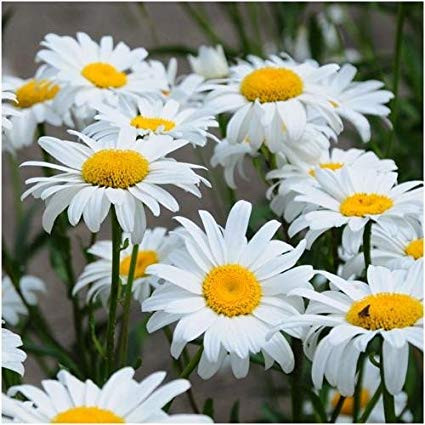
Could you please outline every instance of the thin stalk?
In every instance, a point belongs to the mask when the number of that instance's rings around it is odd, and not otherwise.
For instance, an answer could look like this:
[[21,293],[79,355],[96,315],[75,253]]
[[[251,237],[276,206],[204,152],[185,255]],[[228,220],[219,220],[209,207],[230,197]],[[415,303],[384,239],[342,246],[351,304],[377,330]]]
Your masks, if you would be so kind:
[[364,256],[365,268],[366,274],[368,268],[371,263],[371,234],[373,221],[369,220],[366,225],[364,229],[363,238],[363,252]]
[[345,396],[340,395],[339,399],[332,413],[330,418],[329,423],[335,423],[340,413],[343,406],[344,402],[346,398]]
[[[401,59],[403,28],[405,17],[405,9],[403,3],[401,2],[398,7],[397,24],[395,44],[395,53],[393,67],[393,83],[392,87],[394,96],[394,100],[392,102],[392,118],[393,128],[396,128],[398,119],[399,106],[398,97],[399,88],[401,65]],[[391,133],[386,153],[386,157],[390,157],[395,135],[394,129]]]
[[[200,345],[197,351],[193,357],[181,373],[180,372],[179,378],[182,379],[187,379],[199,363],[203,350],[203,345]],[[166,412],[168,412],[174,399],[173,399],[165,406],[163,410]]]
[[136,267],[139,248],[139,244],[134,244],[132,251],[130,264],[125,291],[125,297],[123,309],[123,315],[121,324],[121,328],[118,345],[119,349],[119,367],[124,367],[126,362],[128,346],[128,330],[130,311],[132,296],[132,289]]
[[394,397],[390,394],[385,385],[384,361],[383,348],[383,339],[382,342],[380,356],[380,367],[381,383],[383,395],[383,399],[385,419],[385,423],[396,423],[396,418],[394,402]]
[[110,375],[114,368],[114,342],[115,332],[116,316],[118,301],[118,294],[120,282],[119,277],[120,255],[122,232],[116,216],[115,210],[113,210],[111,215],[112,229],[112,274],[111,289],[109,303],[109,310],[106,335],[106,371],[107,377]]
[[291,374],[291,395],[292,415],[294,423],[301,422],[302,410],[303,397],[302,392],[302,381],[303,358],[303,349],[301,340],[294,338],[291,345],[294,354],[295,362],[295,366],[293,371]]
[[335,274],[337,273],[338,269],[339,262],[338,249],[339,244],[338,237],[338,229],[336,228],[332,228],[331,231],[331,246],[332,258],[333,270]]
[[359,419],[358,423],[365,423],[369,417],[371,413],[379,399],[382,393],[382,383],[381,383],[368,403],[362,415]]
[[[40,138],[46,135],[44,123],[40,123],[37,125],[37,129],[38,137]],[[45,150],[40,147],[40,148],[44,162],[51,162],[51,158],[50,156]],[[53,175],[53,171],[52,169],[43,167],[43,172],[46,177],[49,177]]]
[[360,405],[362,388],[362,384],[364,368],[365,356],[361,354],[359,361],[359,368],[357,381],[354,394],[353,405],[353,421],[354,423],[358,423],[358,419],[360,412]]
[[13,190],[14,194],[15,209],[16,213],[16,220],[17,226],[22,221],[23,213],[22,203],[21,198],[22,189],[21,184],[21,178],[19,172],[19,166],[16,157],[10,152],[8,156],[9,161],[9,165]]

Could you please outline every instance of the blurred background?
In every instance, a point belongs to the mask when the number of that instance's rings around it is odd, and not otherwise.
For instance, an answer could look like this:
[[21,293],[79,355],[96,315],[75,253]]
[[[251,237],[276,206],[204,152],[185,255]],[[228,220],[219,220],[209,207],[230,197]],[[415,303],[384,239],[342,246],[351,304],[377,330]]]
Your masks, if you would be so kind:
[[[2,50],[3,75],[15,75],[25,79],[31,77],[37,69],[34,58],[41,41],[48,32],[74,36],[77,31],[84,31],[97,40],[104,34],[112,34],[115,42],[124,41],[132,48],[143,46],[149,51],[150,57],[168,62],[170,57],[177,57],[179,74],[188,74],[190,70],[186,57],[202,44],[211,45],[222,44],[229,59],[254,54],[262,56],[284,50],[299,60],[313,58],[321,62],[352,63],[360,69],[356,79],[378,79],[384,81],[387,88],[398,94],[391,106],[395,133],[391,133],[386,125],[373,119],[373,139],[367,148],[373,149],[380,157],[391,156],[399,165],[400,181],[422,178],[423,9],[421,3],[284,3],[167,3],[37,2],[25,3],[2,2],[3,39]],[[18,232],[15,223],[14,199],[7,157],[3,155],[2,179],[3,235],[6,244],[22,262],[27,273],[40,277],[46,282],[47,292],[40,297],[40,305],[59,340],[70,347],[75,339],[71,317],[71,305],[66,297],[66,289],[50,266],[48,250],[45,245],[48,236],[40,233],[43,204],[30,198],[24,202],[27,213],[26,227]],[[200,407],[214,393],[215,419],[228,422],[235,398],[240,400],[240,422],[286,422],[288,409],[287,384],[282,374],[275,372],[264,374],[260,366],[252,364],[249,377],[239,383],[229,374],[217,375],[205,383],[193,374],[194,395]],[[148,338],[144,329],[145,318],[134,304],[132,340],[134,353],[141,354],[143,361],[137,375],[141,377],[155,370],[165,370],[174,375],[167,342],[163,334],[158,332]],[[220,184],[215,190],[203,190],[202,200],[187,196],[177,191],[173,192],[181,205],[180,214],[197,221],[197,209],[208,209],[222,224],[228,208],[220,201],[222,182],[221,169],[216,169],[214,177]],[[259,226],[270,214],[264,196],[266,187],[252,169],[251,164],[247,164],[249,181],[238,180],[237,198],[251,200],[256,206],[256,222]],[[89,244],[89,236],[83,224],[72,231],[74,268],[78,275],[84,266],[84,258],[80,248]],[[190,162],[208,164],[214,141],[200,155],[189,146],[175,156]],[[31,357],[26,362],[25,382],[36,384],[46,375]],[[148,216],[148,225],[173,228],[172,214],[163,209],[159,219]],[[17,162],[40,158],[39,148],[35,144],[18,152]],[[344,146],[363,147],[356,133],[349,129],[340,143]],[[173,411],[188,410],[186,398],[182,396],[173,405]],[[21,180],[39,174],[39,170],[22,169]],[[109,238],[109,225],[105,223],[97,240]],[[21,250],[24,239],[40,241],[29,249]],[[47,127],[47,134],[59,136],[64,135],[64,130]],[[402,30],[396,38],[397,28]]]

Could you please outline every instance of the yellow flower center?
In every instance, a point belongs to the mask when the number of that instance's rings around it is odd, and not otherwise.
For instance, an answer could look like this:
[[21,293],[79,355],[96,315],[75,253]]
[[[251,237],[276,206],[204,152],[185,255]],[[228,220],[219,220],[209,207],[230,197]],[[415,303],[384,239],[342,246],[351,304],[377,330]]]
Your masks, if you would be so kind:
[[416,321],[423,317],[423,306],[420,301],[406,294],[388,293],[381,293],[374,295],[370,295],[352,304],[346,315],[346,320],[353,325],[361,327],[370,330],[382,329],[387,330],[412,326],[416,323]]
[[123,72],[118,71],[115,67],[107,63],[99,62],[95,62],[87,65],[82,69],[81,74],[84,77],[97,87],[100,88],[118,88],[124,86],[127,82],[127,75]]
[[[134,276],[137,279],[145,276],[145,272],[147,267],[153,264],[158,263],[158,256],[156,252],[152,250],[144,250],[138,252]],[[131,258],[131,254],[122,260],[120,264],[120,274],[123,275],[128,276],[130,268]]]
[[285,68],[264,67],[253,71],[246,76],[242,81],[240,87],[241,94],[249,101],[254,101],[257,99],[262,103],[284,101],[299,96],[303,91],[303,83],[300,77],[294,72]]
[[423,257],[423,249],[424,247],[423,238],[413,240],[407,245],[405,249],[405,253],[409,256],[411,256],[416,260]]
[[123,423],[126,421],[124,419],[118,416],[111,411],[94,407],[75,407],[60,413],[51,420],[51,423]]
[[[353,416],[354,408],[354,397],[346,397],[343,403],[341,410],[341,414],[349,416]],[[370,392],[366,389],[361,389],[359,400],[359,408],[365,408],[370,400]],[[331,401],[331,405],[334,407],[336,406],[340,397],[340,393],[335,393]]]
[[[343,163],[337,162],[330,162],[328,163],[320,163],[319,166],[320,168],[325,169],[329,169],[334,171],[343,167],[344,165]],[[316,173],[314,168],[312,168],[309,170],[309,174],[314,177],[315,177]]]
[[167,132],[171,130],[175,127],[175,123],[172,121],[157,117],[147,117],[140,115],[138,115],[131,120],[130,125],[139,129],[157,131],[161,126],[163,130]]
[[355,194],[347,197],[340,205],[340,212],[345,216],[352,216],[363,217],[366,215],[370,215],[381,214],[393,206],[393,201],[388,197],[384,195],[375,194],[359,193]]
[[131,150],[105,149],[95,153],[85,161],[82,167],[82,176],[85,181],[94,185],[125,189],[140,182],[145,178],[149,171],[149,161],[137,152]]
[[259,305],[262,295],[262,289],[255,276],[251,271],[237,264],[229,264],[218,266],[214,268],[208,273],[203,282],[203,295],[208,306],[218,314],[222,314],[228,317],[251,314],[255,308]]
[[16,96],[19,108],[28,108],[38,103],[41,103],[53,99],[59,91],[59,86],[54,84],[47,80],[37,80],[33,79],[23,85],[16,90]]

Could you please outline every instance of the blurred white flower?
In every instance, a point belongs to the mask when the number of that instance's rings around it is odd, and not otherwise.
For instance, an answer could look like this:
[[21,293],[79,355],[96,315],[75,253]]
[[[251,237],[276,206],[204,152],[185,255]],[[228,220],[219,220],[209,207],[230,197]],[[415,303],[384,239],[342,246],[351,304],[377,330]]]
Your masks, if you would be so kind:
[[22,346],[22,341],[20,336],[14,333],[9,330],[2,327],[2,368],[8,369],[14,371],[22,376],[24,373],[24,368],[23,363],[27,357],[26,353],[18,348],[18,347]]
[[[19,321],[19,315],[27,315],[27,309],[12,283],[11,279],[5,274],[2,279],[2,317],[9,325],[17,325]],[[29,305],[36,305],[38,300],[38,296],[37,292],[45,292],[46,288],[44,282],[40,279],[36,277],[27,275],[22,277],[19,284],[22,294]]]
[[189,54],[188,59],[192,68],[193,72],[207,79],[217,79],[227,77],[229,74],[229,69],[225,54],[222,45],[217,45],[216,47],[204,46],[203,45],[199,47],[197,57],[190,55]]

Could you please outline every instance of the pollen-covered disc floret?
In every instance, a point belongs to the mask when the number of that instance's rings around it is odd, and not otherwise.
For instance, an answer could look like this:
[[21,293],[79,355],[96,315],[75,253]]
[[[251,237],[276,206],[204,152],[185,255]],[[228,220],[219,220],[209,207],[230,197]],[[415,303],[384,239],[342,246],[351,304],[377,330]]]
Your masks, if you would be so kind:
[[44,102],[52,99],[56,96],[59,91],[59,86],[45,79],[41,80],[34,79],[27,82],[16,90],[16,96],[19,108],[28,108],[38,103]]
[[247,100],[252,101],[258,100],[262,103],[284,101],[299,96],[303,91],[303,83],[301,78],[292,70],[283,68],[265,67],[251,72],[242,80],[240,88],[241,93]]
[[[146,268],[149,266],[158,262],[158,255],[156,251],[152,250],[143,250],[138,252],[138,253],[134,275],[134,279],[140,278],[146,276]],[[130,269],[131,259],[131,255],[128,255],[121,261],[120,266],[120,274],[123,275],[128,276]]]
[[373,194],[363,193],[358,193],[349,196],[340,204],[340,210],[343,215],[348,216],[364,217],[366,215],[370,215],[381,214],[393,206],[393,201],[387,196],[371,193]]
[[410,256],[414,258],[415,260],[419,259],[423,257],[424,242],[423,238],[419,238],[419,239],[412,240],[405,248],[405,253]]
[[139,129],[155,131],[162,127],[166,131],[170,131],[175,127],[175,123],[173,121],[165,119],[158,117],[147,117],[140,115],[138,115],[131,120],[130,125]]
[[226,265],[218,266],[211,270],[204,279],[202,287],[203,295],[208,306],[218,314],[222,314],[228,317],[251,314],[255,308],[259,305],[261,299],[262,293],[261,287],[254,274],[249,270],[237,264],[228,264]]
[[347,321],[353,325],[362,327],[369,330],[376,330],[381,329],[388,330],[413,326],[419,319],[423,317],[423,304],[416,299],[406,294],[390,293],[380,293],[368,296],[352,305],[346,316]]
[[96,62],[85,65],[81,72],[82,76],[91,82],[97,87],[102,88],[117,88],[121,87],[125,85],[127,81],[127,77],[125,73],[118,71],[113,65],[106,63],[100,62]]
[[82,167],[82,176],[86,182],[95,185],[106,187],[125,189],[142,181],[147,175],[149,171],[149,161],[137,152],[129,150],[111,149],[106,149],[97,152],[85,161]]
[[51,423],[124,423],[125,420],[111,411],[104,409],[96,407],[89,407],[84,406],[80,407],[74,407],[65,411],[60,413],[51,420]]

